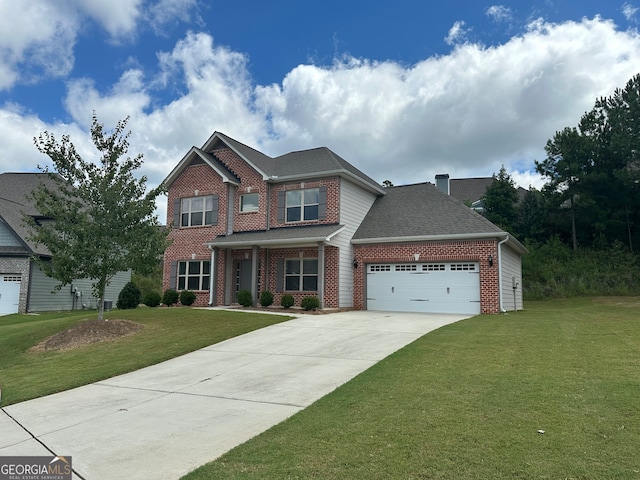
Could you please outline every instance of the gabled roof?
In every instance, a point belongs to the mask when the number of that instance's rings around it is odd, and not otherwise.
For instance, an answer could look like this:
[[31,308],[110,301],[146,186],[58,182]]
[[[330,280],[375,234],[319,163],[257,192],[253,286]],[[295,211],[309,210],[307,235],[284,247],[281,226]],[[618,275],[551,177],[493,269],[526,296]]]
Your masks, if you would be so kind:
[[466,206],[458,200],[442,192],[430,182],[410,185],[386,188],[386,196],[378,197],[353,237],[352,243],[380,243],[453,239],[506,238],[507,233],[482,216]]
[[[214,153],[216,149],[225,146],[231,149],[261,175],[263,180],[275,183],[287,181],[301,180],[335,175],[347,178],[368,190],[378,195],[384,195],[385,191],[378,183],[329,149],[324,147],[292,152],[276,157],[271,157],[256,150],[220,132],[215,132],[200,149],[192,148],[188,154],[183,158],[165,180],[165,184],[169,186],[192,160],[194,150],[207,154]],[[209,156],[214,158],[214,154]]]
[[223,164],[217,160],[214,156],[194,146],[189,151],[165,179],[164,182],[167,187],[176,180],[185,168],[193,162],[203,162],[210,166],[222,179],[224,183],[240,184],[240,179]]
[[51,188],[55,188],[56,182],[46,173],[1,173],[0,178],[0,216],[24,245],[28,252],[43,255],[51,255],[47,248],[41,245],[37,246],[29,240],[29,229],[24,225],[22,213],[35,217],[41,216],[28,195],[43,183]]

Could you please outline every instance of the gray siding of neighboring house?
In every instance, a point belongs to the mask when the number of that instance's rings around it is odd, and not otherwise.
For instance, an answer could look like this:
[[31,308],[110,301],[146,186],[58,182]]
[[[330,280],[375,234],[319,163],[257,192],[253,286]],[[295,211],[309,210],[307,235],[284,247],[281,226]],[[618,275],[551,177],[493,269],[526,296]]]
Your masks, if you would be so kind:
[[[502,254],[502,283],[501,287],[502,291],[503,307],[506,311],[523,310],[522,285],[522,279],[521,256],[511,248],[503,245]],[[517,284],[515,291],[515,301],[516,305],[514,307],[514,296],[513,281],[514,277]]]
[[[72,294],[72,287],[68,285],[63,287],[59,290],[54,289],[59,284],[57,280],[47,277],[37,264],[32,264],[31,275],[31,287],[29,292],[28,311],[32,312],[77,310],[86,309],[97,309],[98,299],[92,295],[91,280],[81,279],[74,282],[73,286],[76,290],[76,294]],[[131,271],[120,272],[114,276],[106,290],[105,300],[110,300],[115,308],[119,293],[127,282],[131,280]]]
[[347,180],[341,179],[340,186],[340,224],[345,225],[345,229],[337,235],[332,244],[338,246],[339,250],[339,307],[353,307],[353,248],[350,242],[355,232],[370,209],[377,197],[373,194],[363,190]]
[[17,247],[22,247],[23,245],[2,219],[0,217],[0,246]]

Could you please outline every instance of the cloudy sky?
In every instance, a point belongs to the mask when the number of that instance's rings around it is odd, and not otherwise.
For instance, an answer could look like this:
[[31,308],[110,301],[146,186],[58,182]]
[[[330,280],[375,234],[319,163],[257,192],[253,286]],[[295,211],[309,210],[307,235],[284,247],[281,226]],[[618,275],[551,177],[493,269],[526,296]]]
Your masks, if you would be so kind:
[[[88,132],[93,111],[108,130],[128,115],[131,132],[130,155],[144,154],[143,173],[152,185],[160,183],[192,145],[201,146],[216,129],[272,156],[325,145],[380,182],[390,179],[395,185],[432,181],[436,173],[449,173],[452,178],[490,176],[503,166],[522,187],[542,185],[534,170],[534,160],[543,160],[545,142],[564,126],[574,126],[599,96],[607,96],[640,71],[640,0],[526,0],[497,2],[472,0],[426,1],[248,0],[241,2],[193,0],[34,0],[27,2],[0,0],[0,172],[34,171],[50,162],[34,148],[33,138],[43,131],[69,135],[80,152],[89,159],[96,156]],[[157,212],[164,221],[166,199],[162,199]]]

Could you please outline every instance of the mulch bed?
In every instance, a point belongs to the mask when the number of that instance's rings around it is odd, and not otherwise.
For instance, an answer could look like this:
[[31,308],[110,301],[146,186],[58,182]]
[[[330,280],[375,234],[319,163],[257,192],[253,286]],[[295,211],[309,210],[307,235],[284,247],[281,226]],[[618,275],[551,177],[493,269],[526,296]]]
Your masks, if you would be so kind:
[[126,320],[112,319],[107,320],[89,320],[83,321],[73,326],[66,330],[52,336],[32,348],[33,351],[61,351],[74,349],[86,345],[117,339],[134,334],[144,328],[144,325]]

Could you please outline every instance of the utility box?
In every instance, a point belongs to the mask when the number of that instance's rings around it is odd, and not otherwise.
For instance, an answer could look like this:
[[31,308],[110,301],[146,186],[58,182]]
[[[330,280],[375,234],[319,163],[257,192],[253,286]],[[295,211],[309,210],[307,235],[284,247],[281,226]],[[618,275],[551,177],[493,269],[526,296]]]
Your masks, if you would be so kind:
[[113,301],[111,300],[104,300],[104,311],[110,311],[113,307]]

